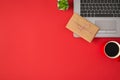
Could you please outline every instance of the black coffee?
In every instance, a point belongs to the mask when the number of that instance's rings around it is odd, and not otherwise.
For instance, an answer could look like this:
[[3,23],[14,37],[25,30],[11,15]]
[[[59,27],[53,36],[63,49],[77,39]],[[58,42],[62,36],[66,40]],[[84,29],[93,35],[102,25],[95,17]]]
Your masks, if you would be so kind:
[[118,53],[119,51],[119,47],[116,43],[112,42],[108,43],[105,47],[105,51],[107,55],[111,57],[115,57]]

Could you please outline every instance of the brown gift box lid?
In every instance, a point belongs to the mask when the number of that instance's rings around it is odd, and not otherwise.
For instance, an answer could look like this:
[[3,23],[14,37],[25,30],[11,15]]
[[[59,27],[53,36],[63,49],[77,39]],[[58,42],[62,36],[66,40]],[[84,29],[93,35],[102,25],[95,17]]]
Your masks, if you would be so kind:
[[80,16],[76,13],[74,13],[66,26],[66,28],[73,32],[77,34],[82,38],[89,42],[91,42],[94,38],[99,29],[98,27],[84,18]]

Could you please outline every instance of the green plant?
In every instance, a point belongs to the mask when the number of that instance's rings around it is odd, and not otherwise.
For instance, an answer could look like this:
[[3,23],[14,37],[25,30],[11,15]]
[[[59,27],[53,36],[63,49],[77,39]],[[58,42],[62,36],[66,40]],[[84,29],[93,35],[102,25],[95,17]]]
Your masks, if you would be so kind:
[[58,0],[58,1],[57,5],[59,10],[67,10],[69,7],[68,0]]

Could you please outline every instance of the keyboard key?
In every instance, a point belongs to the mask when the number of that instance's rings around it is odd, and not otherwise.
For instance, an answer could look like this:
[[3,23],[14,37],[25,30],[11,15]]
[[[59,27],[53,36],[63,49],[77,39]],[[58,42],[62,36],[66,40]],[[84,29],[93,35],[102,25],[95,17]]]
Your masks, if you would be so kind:
[[115,10],[112,12],[115,13]]
[[118,3],[118,0],[114,0],[114,3]]
[[104,0],[101,0],[101,3],[104,3]]
[[82,9],[81,12],[82,13],[84,13]]
[[120,10],[120,6],[119,5],[118,10]]
[[108,0],[108,3],[112,3],[111,0]]
[[113,6],[116,6],[118,4],[113,4]]
[[95,0],[94,3],[97,3],[97,0]]
[[94,14],[91,14],[91,17],[94,17]]
[[114,11],[110,10],[110,14],[111,13]]
[[102,5],[105,6],[105,4]]
[[95,3],[93,2],[95,1],[91,0],[91,3]]
[[88,6],[88,4],[85,4],[85,6]]
[[87,3],[90,3],[90,0],[87,0]]
[[107,3],[107,0],[105,0],[105,3]]
[[95,10],[96,15],[98,13],[100,12],[97,10]]
[[110,12],[110,10],[108,10],[108,15]]
[[112,0],[112,3],[118,3],[118,0]]
[[96,7],[92,7],[91,11],[92,10],[96,10]]
[[92,13],[92,10],[90,10],[90,13]]
[[90,10],[88,10],[88,13],[90,13]]
[[113,17],[113,14],[95,14],[95,17]]
[[84,5],[86,4],[81,4],[82,7],[86,6]]
[[86,9],[85,11],[84,9],[84,13],[87,13]]
[[106,12],[107,15],[109,13],[107,9]]
[[87,17],[90,17],[90,15],[89,13]]
[[120,15],[120,11],[119,9],[119,13]]
[[102,0],[97,0],[97,3],[100,3],[101,1]]
[[106,4],[107,8],[109,5],[110,4]]
[[81,0],[81,3],[83,3],[83,0]]
[[105,10],[102,10],[102,13],[105,13]]
[[84,0],[84,3],[87,3],[87,0]]
[[100,9],[99,12],[100,15],[102,13]]
[[83,17],[85,16],[83,14],[79,14]]
[[95,4],[96,8],[98,5],[99,4]]
[[110,1],[113,3],[114,3],[114,0]]
[[117,17],[118,15],[119,14],[114,14],[114,17]]
[[119,11],[117,10],[114,12],[119,14]]
[[120,1],[118,5],[117,3],[118,7],[120,7]]

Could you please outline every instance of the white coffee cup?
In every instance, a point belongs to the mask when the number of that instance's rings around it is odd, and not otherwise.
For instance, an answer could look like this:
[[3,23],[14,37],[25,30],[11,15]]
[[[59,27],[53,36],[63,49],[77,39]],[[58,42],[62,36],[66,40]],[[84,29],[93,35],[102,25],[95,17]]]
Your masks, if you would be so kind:
[[104,52],[107,57],[113,59],[118,58],[120,55],[120,44],[118,42],[114,41],[110,41],[106,43],[104,47]]

